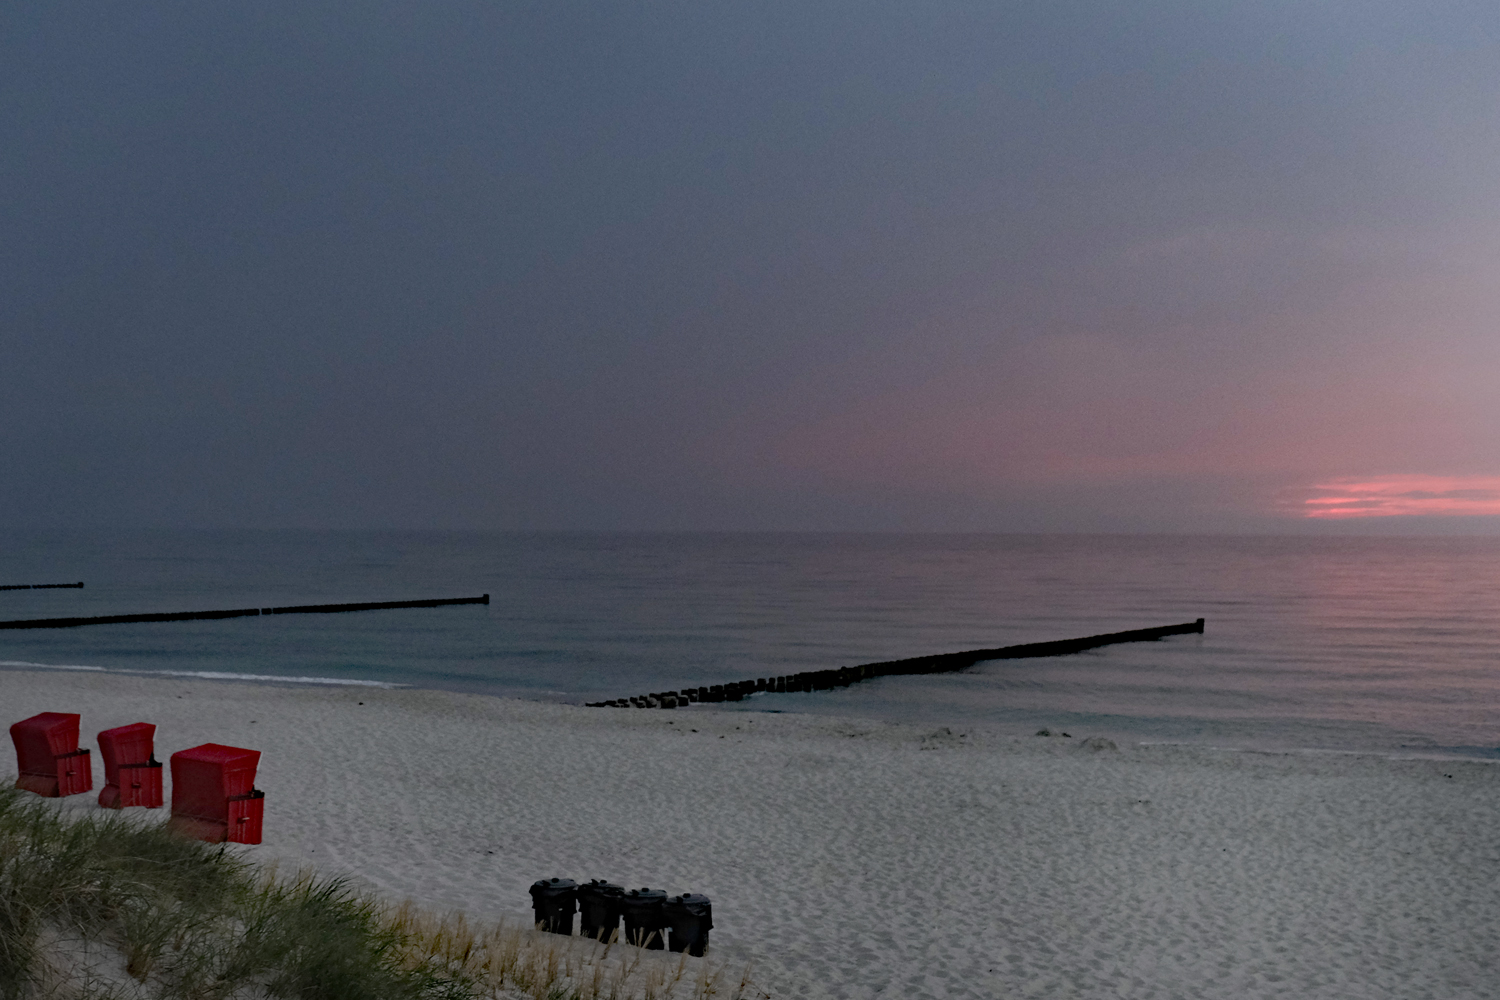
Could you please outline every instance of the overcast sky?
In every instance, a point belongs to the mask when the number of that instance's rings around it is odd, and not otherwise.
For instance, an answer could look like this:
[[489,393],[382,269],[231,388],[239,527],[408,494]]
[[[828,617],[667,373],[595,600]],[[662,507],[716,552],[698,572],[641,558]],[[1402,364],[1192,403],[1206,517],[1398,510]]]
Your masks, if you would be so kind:
[[[20,2],[0,6],[0,515],[11,526],[345,527],[1098,531],[1444,530],[1495,530],[1500,468],[1500,9],[1495,3],[1213,0],[638,3],[401,2]],[[1307,501],[1357,483],[1419,497],[1449,491],[1479,517],[1440,517],[1404,501],[1397,518],[1303,518]]]

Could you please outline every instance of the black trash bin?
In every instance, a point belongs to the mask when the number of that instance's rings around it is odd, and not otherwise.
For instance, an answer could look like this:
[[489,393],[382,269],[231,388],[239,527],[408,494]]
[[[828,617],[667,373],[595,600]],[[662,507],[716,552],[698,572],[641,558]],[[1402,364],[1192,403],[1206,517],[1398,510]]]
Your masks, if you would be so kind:
[[662,905],[667,895],[664,890],[643,888],[625,892],[621,900],[626,942],[652,950],[664,950],[664,926],[662,918]]
[[573,916],[577,907],[577,884],[571,879],[552,878],[539,880],[530,887],[536,923],[540,929],[553,933],[565,935],[572,935]]
[[621,902],[624,892],[623,886],[601,880],[591,880],[578,887],[577,894],[580,917],[580,935],[609,943],[618,931],[621,914]]
[[670,930],[669,949],[674,952],[686,951],[693,956],[702,957],[709,941],[709,932],[713,925],[711,901],[705,895],[689,893],[670,897],[662,905],[662,921]]

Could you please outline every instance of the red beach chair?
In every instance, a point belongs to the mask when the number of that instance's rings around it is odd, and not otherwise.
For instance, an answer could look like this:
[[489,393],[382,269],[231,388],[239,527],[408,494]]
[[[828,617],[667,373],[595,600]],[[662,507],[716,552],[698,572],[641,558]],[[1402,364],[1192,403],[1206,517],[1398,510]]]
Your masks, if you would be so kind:
[[98,738],[106,783],[99,795],[99,804],[106,808],[134,807],[157,808],[163,806],[162,764],[154,758],[153,745],[155,725],[142,722],[99,732]]
[[215,843],[224,842],[259,844],[262,838],[264,793],[253,787],[260,751],[210,743],[172,754],[170,760],[173,783],[172,813],[167,828],[182,835]]
[[60,797],[89,791],[92,787],[90,750],[78,748],[80,718],[78,714],[45,712],[13,724],[10,733],[17,752],[19,774],[17,787],[48,797]]

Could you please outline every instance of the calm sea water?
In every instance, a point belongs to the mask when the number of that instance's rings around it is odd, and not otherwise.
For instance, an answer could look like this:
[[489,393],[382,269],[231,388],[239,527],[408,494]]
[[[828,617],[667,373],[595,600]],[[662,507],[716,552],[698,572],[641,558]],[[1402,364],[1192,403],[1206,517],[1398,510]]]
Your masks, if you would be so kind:
[[1307,748],[1500,756],[1500,539],[1037,536],[469,534],[308,532],[121,535],[6,534],[0,537],[0,584],[86,581],[81,590],[0,591],[0,620],[491,594],[490,606],[0,632],[3,665],[247,675],[284,681],[397,684],[576,702],[901,657],[1077,636],[1206,618],[1206,634],[1109,648],[1070,657],[994,662],[954,675],[885,679],[830,693],[759,696],[718,710],[813,712],[1031,732],[1043,725],[1081,736],[1269,748]]

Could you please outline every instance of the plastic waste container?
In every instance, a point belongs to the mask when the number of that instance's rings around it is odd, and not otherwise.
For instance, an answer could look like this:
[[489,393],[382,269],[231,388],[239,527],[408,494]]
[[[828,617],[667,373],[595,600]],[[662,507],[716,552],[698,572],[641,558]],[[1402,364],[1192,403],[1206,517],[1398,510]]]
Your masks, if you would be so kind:
[[166,828],[183,835],[216,843],[225,842],[259,844],[262,838],[264,794],[253,787],[260,751],[210,743],[172,754],[169,760],[173,785],[171,815]]
[[93,787],[90,750],[78,748],[80,714],[45,712],[13,724],[9,730],[17,753],[19,775],[15,786],[46,797],[60,797],[89,791]]
[[662,916],[664,924],[670,929],[669,949],[674,952],[687,951],[691,956],[702,957],[709,941],[709,932],[712,927],[712,907],[709,898],[700,894],[688,893],[667,898],[662,905]]
[[137,807],[160,808],[163,804],[162,764],[154,758],[154,725],[142,722],[99,732],[98,738],[106,782],[98,798],[100,806],[107,808]]
[[662,921],[662,905],[667,895],[664,890],[643,888],[624,892],[621,903],[625,932],[625,939],[628,943],[652,950],[664,950],[664,925]]
[[578,886],[577,896],[580,919],[580,935],[608,943],[612,941],[618,933],[621,914],[621,901],[624,891],[622,886],[602,880],[592,880]]
[[573,915],[577,908],[578,884],[570,879],[553,878],[539,880],[530,887],[536,924],[540,930],[563,935],[572,935]]

